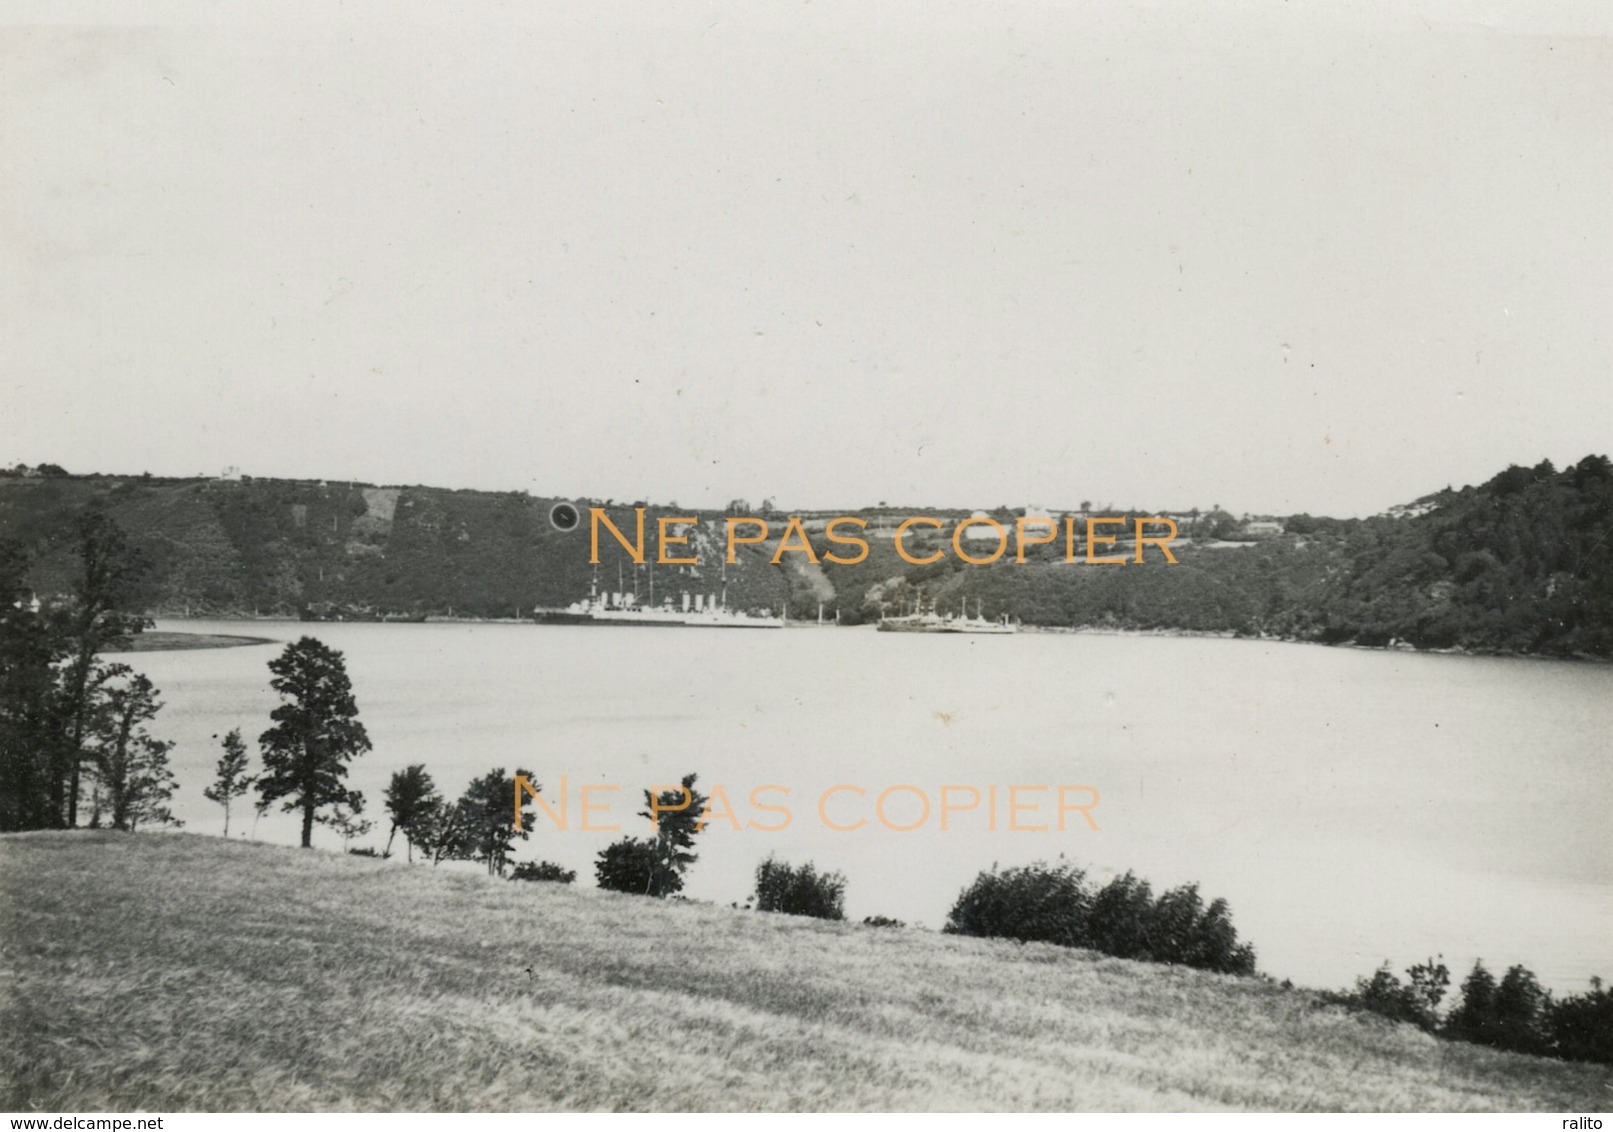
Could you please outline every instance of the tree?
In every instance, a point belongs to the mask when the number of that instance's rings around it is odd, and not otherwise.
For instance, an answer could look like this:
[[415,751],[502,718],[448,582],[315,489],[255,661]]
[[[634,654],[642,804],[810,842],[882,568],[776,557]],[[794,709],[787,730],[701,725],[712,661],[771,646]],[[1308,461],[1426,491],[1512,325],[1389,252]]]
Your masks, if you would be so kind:
[[1549,1052],[1549,1038],[1545,1023],[1551,1006],[1550,994],[1541,988],[1534,974],[1520,965],[1514,965],[1503,975],[1494,997],[1495,1011],[1499,1033],[1497,1045],[1501,1048],[1523,1053],[1542,1054]]
[[270,803],[266,802],[261,796],[253,803],[253,821],[249,836],[252,840],[256,840],[256,830],[258,822],[267,811],[269,807]]
[[385,851],[389,855],[396,833],[400,830],[404,833],[408,850],[408,859],[412,862],[412,851],[419,838],[419,830],[429,808],[442,800],[423,764],[413,764],[394,773],[384,793],[385,807],[391,819],[391,826]]
[[363,808],[362,792],[349,792],[348,801],[336,803],[329,812],[318,815],[316,820],[334,830],[342,839],[344,853],[348,851],[349,843],[355,838],[363,836],[373,828],[373,822],[359,817]]
[[84,743],[90,723],[90,683],[96,655],[113,642],[135,635],[153,624],[148,618],[128,611],[135,598],[136,586],[149,567],[146,559],[130,545],[122,528],[97,506],[83,511],[76,523],[79,569],[69,602],[59,610],[59,628],[67,642],[69,658],[61,680],[60,712],[65,726],[61,741],[55,745],[52,803],[65,812],[65,827],[76,826],[82,766],[89,756]]
[[611,890],[665,898],[682,890],[684,873],[698,858],[691,850],[710,798],[694,789],[697,775],[689,773],[678,788],[655,793],[645,790],[644,795],[646,809],[637,815],[650,820],[655,828],[654,836],[647,838],[621,838],[601,852],[596,859],[596,878],[600,887]]
[[224,837],[228,837],[232,801],[249,791],[256,781],[255,777],[247,774],[249,756],[239,728],[234,728],[224,737],[222,744],[224,752],[218,760],[214,784],[203,790],[204,798],[223,806],[225,812]]
[[462,821],[469,834],[463,847],[468,858],[485,864],[489,875],[503,876],[508,866],[515,839],[526,840],[534,817],[523,794],[521,804],[521,830],[516,829],[515,809],[512,800],[515,796],[515,776],[522,776],[530,781],[534,792],[541,792],[541,787],[526,769],[517,769],[513,775],[506,775],[502,767],[472,781],[457,804],[462,814]]
[[796,867],[770,856],[758,865],[755,883],[755,909],[761,912],[775,912],[834,920],[844,920],[844,893],[846,882],[844,875],[838,872],[818,873],[812,862]]
[[1499,1030],[1495,1007],[1496,983],[1494,977],[1479,959],[1462,984],[1460,1004],[1450,1014],[1445,1023],[1444,1032],[1449,1038],[1485,1045],[1497,1045]]
[[1408,982],[1403,984],[1386,961],[1369,977],[1358,978],[1354,992],[1324,995],[1324,1000],[1372,1012],[1399,1022],[1408,1022],[1427,1032],[1435,1032],[1440,1026],[1438,1008],[1449,982],[1449,973],[1444,963],[1431,959],[1407,969]]
[[1573,995],[1547,1005],[1547,1024],[1555,1056],[1571,1060],[1613,1064],[1613,995],[1597,977],[1590,980],[1591,989],[1588,993]]
[[1408,992],[1419,1013],[1419,1026],[1430,1032],[1436,1031],[1439,1023],[1439,1007],[1449,985],[1449,970],[1443,962],[1431,958],[1422,963],[1407,968],[1408,982]]
[[136,600],[135,586],[144,569],[144,559],[130,547],[121,529],[102,511],[92,508],[79,517],[75,526],[77,570],[69,595],[40,602],[26,583],[30,557],[16,544],[0,548],[0,829],[63,828],[77,825],[84,767],[95,757],[89,748],[97,654],[113,641],[137,633],[151,622],[128,610]]
[[168,754],[174,743],[153,738],[143,726],[154,718],[162,706],[151,680],[121,664],[97,665],[89,682],[93,705],[90,727],[91,749],[98,789],[92,824],[98,824],[102,802],[107,807],[113,829],[134,833],[141,823],[181,825],[167,808],[176,784],[168,765]]
[[624,837],[608,846],[598,854],[596,861],[596,879],[599,887],[607,890],[663,898],[682,890],[682,876],[664,866],[654,840]]
[[652,791],[644,791],[646,809],[637,815],[651,820],[657,831],[653,841],[658,860],[663,868],[680,877],[677,888],[681,888],[681,877],[698,858],[691,850],[696,836],[700,831],[709,797],[694,789],[697,774],[691,773],[683,778],[680,787],[662,792],[652,798]]
[[57,693],[57,664],[65,656],[66,639],[54,630],[48,617],[35,606],[33,593],[25,581],[28,559],[19,546],[0,543],[0,832],[60,827],[63,817],[59,784],[61,737]]
[[413,821],[410,836],[410,844],[420,848],[434,866],[444,860],[468,859],[471,851],[473,832],[466,807],[456,804],[449,804],[439,796],[433,796],[424,803]]
[[372,749],[365,727],[357,719],[358,711],[341,653],[306,635],[269,663],[272,686],[285,701],[270,714],[275,724],[258,738],[265,768],[256,785],[264,805],[284,799],[283,812],[302,812],[301,847],[310,848],[313,825],[319,809],[344,804],[356,811],[363,802],[343,785],[350,760]]

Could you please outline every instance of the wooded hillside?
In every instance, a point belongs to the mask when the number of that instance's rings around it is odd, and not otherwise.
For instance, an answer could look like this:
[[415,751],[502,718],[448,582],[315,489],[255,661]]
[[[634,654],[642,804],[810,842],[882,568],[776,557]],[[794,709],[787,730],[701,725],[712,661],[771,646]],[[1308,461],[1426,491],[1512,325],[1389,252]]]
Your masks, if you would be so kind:
[[[1482,485],[1439,491],[1391,514],[1358,521],[1289,515],[1279,535],[1230,546],[1219,540],[1177,543],[1175,566],[1153,551],[1149,562],[1122,566],[1066,562],[1062,542],[1032,549],[1022,565],[1009,553],[990,566],[966,565],[953,556],[919,567],[900,558],[890,538],[869,537],[870,554],[859,564],[811,566],[799,550],[771,563],[776,542],[739,548],[737,564],[721,569],[721,513],[702,512],[702,566],[656,567],[656,594],[727,592],[731,607],[775,609],[787,600],[795,617],[815,618],[820,600],[850,625],[914,604],[1008,615],[1030,625],[1236,633],[1339,643],[1613,657],[1613,464],[1594,454],[1560,473],[1550,464],[1509,468]],[[69,534],[74,516],[91,504],[104,506],[153,564],[145,583],[151,612],[169,615],[293,615],[305,608],[388,615],[512,616],[538,605],[564,605],[587,594],[591,576],[587,523],[566,533],[549,523],[552,499],[507,493],[275,480],[218,481],[54,475],[0,477],[0,537],[19,541],[34,560],[32,578],[42,593],[63,589],[73,565]],[[601,588],[648,591],[649,577],[609,538],[602,540]],[[633,531],[631,506],[611,503],[606,509],[623,531]],[[677,507],[650,502],[650,515],[679,513]],[[816,537],[816,550],[847,552]]]

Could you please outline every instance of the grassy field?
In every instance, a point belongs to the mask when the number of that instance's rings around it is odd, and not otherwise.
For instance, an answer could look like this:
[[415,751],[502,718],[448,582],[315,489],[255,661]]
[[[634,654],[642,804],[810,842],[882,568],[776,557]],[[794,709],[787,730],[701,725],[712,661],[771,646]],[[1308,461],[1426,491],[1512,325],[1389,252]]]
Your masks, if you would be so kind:
[[1315,1006],[1312,995],[1266,983],[1109,959],[1081,951],[822,922],[488,878],[390,862],[191,836],[86,832],[0,836],[0,1109],[21,1110],[995,1109],[1342,1109],[1595,1111],[1607,1105],[1610,1072],[1439,1041],[1408,1028]]

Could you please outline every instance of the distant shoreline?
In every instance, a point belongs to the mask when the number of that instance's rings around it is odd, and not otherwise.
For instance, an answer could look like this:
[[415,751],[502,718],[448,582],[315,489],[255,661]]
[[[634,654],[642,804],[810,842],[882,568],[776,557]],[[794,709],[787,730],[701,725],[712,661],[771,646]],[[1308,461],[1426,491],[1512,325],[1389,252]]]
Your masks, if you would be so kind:
[[1280,643],[1374,652],[1399,653],[1422,656],[1450,656],[1576,662],[1607,664],[1611,659],[1587,653],[1560,654],[1478,649],[1455,646],[1440,648],[1421,648],[1402,642],[1385,645],[1362,644],[1351,641],[1329,642],[1288,636],[1266,635],[1240,635],[1232,630],[1200,630],[1169,628],[1136,629],[1101,626],[1046,626],[1020,625],[1021,633],[1126,637],[1186,638],[1236,640],[1263,643]]
[[[1610,659],[1586,653],[1558,654],[1473,649],[1458,647],[1423,649],[1405,643],[1370,645],[1348,642],[1326,642],[1293,637],[1237,634],[1234,630],[1200,630],[1173,628],[1125,628],[1105,626],[1054,626],[1022,624],[1019,631],[1026,634],[1215,639],[1304,645],[1375,652],[1397,652],[1412,655],[1556,661],[1601,664],[1613,663]],[[148,631],[135,638],[131,646],[106,652],[138,652],[237,647],[278,642],[275,638],[175,631]],[[497,624],[532,625],[528,619],[434,615],[426,617],[425,624]],[[268,621],[287,623],[291,618],[230,614],[205,617],[162,616],[163,621]],[[839,626],[830,623],[790,622],[787,627],[858,629],[873,625]],[[356,624],[373,622],[336,622]]]
[[140,634],[118,647],[104,650],[107,654],[228,648],[277,643],[274,639],[252,636],[150,630]]

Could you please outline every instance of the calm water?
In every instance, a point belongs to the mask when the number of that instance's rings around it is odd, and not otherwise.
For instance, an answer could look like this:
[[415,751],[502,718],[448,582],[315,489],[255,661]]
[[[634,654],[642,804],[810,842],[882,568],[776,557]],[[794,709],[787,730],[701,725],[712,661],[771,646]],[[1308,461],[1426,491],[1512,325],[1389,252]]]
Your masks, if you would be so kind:
[[[1241,935],[1256,945],[1262,970],[1308,985],[1342,986],[1387,958],[1400,967],[1441,951],[1458,979],[1480,955],[1493,970],[1520,961],[1558,990],[1582,990],[1589,975],[1613,976],[1613,757],[1613,667],[1418,655],[1241,641],[1097,636],[938,637],[837,630],[744,631],[444,624],[399,625],[176,622],[162,628],[295,638],[307,632],[342,650],[375,751],[354,763],[349,782],[365,792],[384,841],[381,791],[393,770],[422,761],[448,795],[491,767],[529,767],[556,801],[565,776],[572,829],[540,828],[521,854],[560,862],[591,882],[593,855],[618,834],[580,830],[581,786],[595,784],[593,823],[641,833],[640,790],[698,772],[702,789],[722,785],[738,823],[780,824],[782,815],[751,806],[753,788],[785,786],[758,799],[791,810],[789,828],[772,833],[713,821],[686,889],[695,898],[744,902],[756,863],[769,853],[846,873],[848,916],[886,915],[939,927],[954,896],[982,869],[1066,854],[1102,877],[1132,867],[1159,888],[1189,881],[1229,900]],[[275,646],[125,656],[154,680],[167,700],[157,732],[176,741],[177,813],[192,831],[219,832],[222,810],[203,799],[225,730],[239,725],[251,744],[277,701],[266,680]],[[1045,833],[1010,829],[1009,786],[1094,786],[1096,832],[1074,812],[1058,832],[1052,792],[1020,791],[1018,825],[1050,824]],[[879,824],[875,801],[891,785],[917,786],[932,810],[920,829],[898,833]],[[939,825],[940,786],[977,789],[981,804]],[[918,793],[903,789],[885,800],[890,825],[917,824],[924,815]],[[295,843],[295,821],[275,813],[256,825],[259,839]],[[817,813],[822,792],[841,783],[867,791],[833,795],[827,818],[862,829],[837,833]],[[249,805],[231,831],[253,827]],[[996,787],[995,830],[985,811]],[[315,845],[338,842],[318,827]]]

